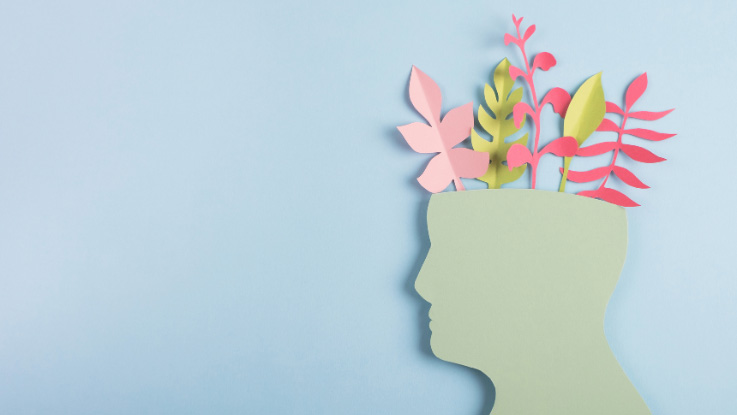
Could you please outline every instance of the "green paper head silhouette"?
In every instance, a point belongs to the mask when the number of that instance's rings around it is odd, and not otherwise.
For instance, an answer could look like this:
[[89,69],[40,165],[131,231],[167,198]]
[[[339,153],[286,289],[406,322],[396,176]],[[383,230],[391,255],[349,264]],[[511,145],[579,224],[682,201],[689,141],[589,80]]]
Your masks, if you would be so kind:
[[430,303],[431,347],[437,358],[481,370],[495,383],[496,397],[492,414],[538,415],[630,415],[649,414],[647,407],[622,370],[610,350],[603,329],[605,310],[624,263],[627,244],[627,223],[624,209],[609,203],[570,194],[530,190],[506,189],[440,193],[432,196],[428,210],[428,225],[431,247],[415,283],[416,291]]

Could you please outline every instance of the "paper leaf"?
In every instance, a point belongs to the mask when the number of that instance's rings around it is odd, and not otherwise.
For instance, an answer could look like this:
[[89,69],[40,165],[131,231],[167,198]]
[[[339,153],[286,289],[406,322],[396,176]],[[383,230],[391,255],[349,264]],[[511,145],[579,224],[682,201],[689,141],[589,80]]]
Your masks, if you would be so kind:
[[646,189],[650,188],[636,177],[631,171],[625,168],[617,166],[613,166],[612,172],[621,180],[628,185],[633,187],[642,189]]
[[542,52],[537,54],[533,60],[533,64],[532,66],[533,70],[538,68],[544,71],[548,70],[552,67],[556,65],[556,60],[553,55],[547,52]]
[[572,157],[575,155],[578,148],[578,143],[575,138],[571,137],[561,137],[554,140],[547,145],[539,152],[540,156],[549,153],[553,154],[560,157]]
[[632,106],[642,95],[646,89],[647,85],[647,73],[643,73],[643,74],[637,77],[629,86],[626,92],[625,97],[625,110],[628,111]]
[[442,146],[440,142],[435,140],[429,140],[428,137],[433,133],[434,129],[430,126],[424,123],[418,122],[413,123],[397,127],[404,138],[413,150],[419,153],[434,153],[442,151]]
[[643,120],[653,121],[662,118],[667,115],[673,111],[673,109],[669,109],[669,110],[658,112],[640,111],[636,112],[632,112],[627,115],[632,118]]
[[605,115],[606,107],[603,90],[601,82],[601,73],[598,73],[585,81],[574,95],[569,105],[564,121],[564,136],[571,136],[575,138],[580,145],[592,134],[601,123]]
[[474,123],[473,110],[472,103],[468,103],[462,106],[454,108],[447,112],[439,127],[441,140],[448,149],[460,143],[469,136]]
[[521,69],[514,66],[510,65],[509,72],[511,79],[514,80],[518,78],[519,77],[523,77],[524,79],[525,74]]
[[624,115],[624,112],[619,106],[614,103],[607,101],[606,104],[606,112],[609,113],[613,113],[621,115]]
[[439,87],[432,79],[413,65],[411,73],[409,87],[409,97],[415,109],[432,125],[438,122],[440,118],[441,104],[441,92]]
[[596,131],[604,132],[607,131],[619,132],[619,126],[618,126],[612,121],[608,119],[603,119]]
[[648,150],[638,146],[633,145],[621,144],[621,151],[622,151],[633,160],[646,163],[655,163],[667,160],[658,156]]
[[534,112],[528,103],[520,102],[515,105],[513,111],[514,124],[517,128],[521,128],[527,115],[534,116]]
[[596,190],[584,191],[577,193],[578,195],[601,199],[610,203],[616,204],[623,207],[635,207],[640,205],[635,202],[631,199],[622,193],[614,189],[603,187]]
[[541,107],[548,103],[550,103],[553,107],[554,112],[558,113],[561,117],[565,117],[567,109],[570,103],[571,98],[567,91],[557,87],[550,90],[545,96],[542,101]]
[[469,136],[474,123],[472,102],[450,110],[440,122],[440,107],[442,99],[439,87],[431,78],[413,66],[409,87],[410,100],[420,114],[427,119],[430,124],[414,123],[398,127],[410,146],[418,152],[438,152],[439,154],[432,158],[418,180],[421,185],[429,191],[434,193],[444,190],[452,180],[458,190],[465,190],[460,178],[475,178],[484,174],[488,166],[487,155],[463,148],[456,149],[452,148]]
[[[586,171],[579,171],[569,170],[568,175],[568,180],[574,182],[578,183],[582,183],[589,182],[601,179],[607,176],[610,172],[609,166],[605,166]],[[560,168],[560,172],[562,173],[564,169]]]
[[652,141],[661,141],[671,137],[675,136],[675,134],[669,134],[656,132],[648,129],[636,128],[634,129],[628,129],[623,131],[623,133],[641,138]]
[[[502,184],[516,180],[524,172],[524,165],[510,172],[504,164],[507,153],[511,145],[515,143],[527,145],[527,134],[513,143],[506,143],[506,138],[518,132],[520,128],[514,125],[514,120],[506,118],[513,112],[514,106],[522,100],[522,87],[511,92],[514,82],[509,74],[510,63],[506,58],[498,64],[493,73],[493,82],[494,88],[487,83],[484,88],[484,97],[491,114],[480,104],[478,108],[478,119],[481,126],[492,138],[491,143],[472,130],[471,140],[474,150],[488,153],[489,168],[484,175],[477,178],[487,183],[489,188],[500,188]],[[521,123],[524,124],[524,117]]]
[[527,30],[525,32],[523,36],[523,40],[528,40],[536,30],[536,26],[534,24],[530,26],[529,26]]
[[605,142],[603,143],[599,143],[585,147],[579,147],[576,156],[589,157],[604,154],[617,148],[617,142]]
[[513,144],[510,148],[507,154],[507,162],[509,170],[513,168],[522,166],[532,161],[532,155],[527,147],[520,144]]

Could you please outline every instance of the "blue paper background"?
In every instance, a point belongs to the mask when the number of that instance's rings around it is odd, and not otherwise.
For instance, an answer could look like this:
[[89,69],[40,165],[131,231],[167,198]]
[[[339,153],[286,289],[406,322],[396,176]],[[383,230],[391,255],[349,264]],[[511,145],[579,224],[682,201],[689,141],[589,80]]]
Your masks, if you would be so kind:
[[[538,78],[541,89],[559,85],[572,91],[587,77],[603,69],[607,97],[619,102],[627,84],[646,69],[651,82],[639,109],[677,111],[651,127],[679,136],[648,147],[670,160],[664,164],[635,166],[637,174],[653,189],[629,193],[645,207],[629,210],[631,240],[627,264],[609,307],[605,326],[611,347],[655,414],[732,414],[737,404],[735,225],[734,122],[737,5],[731,0],[690,2],[627,0],[615,2],[563,1],[419,1],[144,1],[5,2],[0,7],[0,413],[6,414],[378,414],[483,414],[491,403],[484,396],[490,384],[473,371],[434,359],[427,349],[426,304],[412,291],[412,282],[428,245],[422,217],[429,196],[414,181],[429,157],[411,152],[394,128],[419,119],[405,96],[412,63],[437,80],[444,94],[444,110],[478,98],[493,66],[505,56],[518,63],[519,55],[501,42],[515,12],[538,26],[530,51],[552,51],[560,64]],[[554,189],[556,163],[541,166],[541,188]]]

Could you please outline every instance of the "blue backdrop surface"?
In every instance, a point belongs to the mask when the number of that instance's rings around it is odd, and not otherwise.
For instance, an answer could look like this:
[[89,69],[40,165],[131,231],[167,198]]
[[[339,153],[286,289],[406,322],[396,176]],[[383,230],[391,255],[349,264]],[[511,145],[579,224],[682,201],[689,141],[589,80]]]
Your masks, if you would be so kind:
[[[414,181],[429,157],[411,152],[394,128],[419,119],[405,97],[410,68],[417,65],[441,84],[445,110],[478,98],[493,66],[506,56],[518,64],[520,55],[501,41],[515,13],[538,26],[530,50],[553,52],[560,64],[538,78],[540,87],[575,89],[583,79],[601,70],[608,98],[620,102],[626,85],[645,70],[651,83],[640,103],[645,110],[677,109],[655,127],[679,136],[648,147],[669,161],[634,167],[651,189],[630,193],[643,207],[629,210],[630,243],[627,263],[608,309],[605,327],[613,351],[655,415],[732,414],[737,406],[737,276],[734,259],[737,197],[732,158],[737,153],[732,106],[737,95],[736,5],[732,0],[682,1],[419,1],[36,1],[0,4],[0,388],[0,414],[481,414],[488,411],[490,383],[474,371],[434,359],[428,348],[427,307],[411,287],[428,245],[423,216],[429,195]],[[540,182],[542,188],[553,189],[558,178],[552,161]]]

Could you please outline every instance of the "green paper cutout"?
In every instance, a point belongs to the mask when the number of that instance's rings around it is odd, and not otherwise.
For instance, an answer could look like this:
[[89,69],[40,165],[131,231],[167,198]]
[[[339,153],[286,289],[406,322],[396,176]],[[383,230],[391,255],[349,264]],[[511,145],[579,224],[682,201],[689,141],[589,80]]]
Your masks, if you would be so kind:
[[487,83],[484,88],[484,95],[485,101],[493,116],[488,113],[481,104],[478,109],[478,120],[482,128],[491,135],[493,141],[488,141],[483,138],[472,128],[471,135],[472,148],[476,151],[489,153],[490,165],[486,173],[477,179],[487,183],[489,188],[500,188],[502,184],[515,181],[523,174],[526,168],[526,164],[515,168],[510,171],[503,163],[506,159],[507,152],[512,145],[517,143],[526,146],[528,138],[527,134],[512,142],[506,144],[505,139],[519,131],[524,124],[524,119],[519,128],[514,125],[514,120],[507,118],[512,114],[514,106],[521,101],[523,93],[522,87],[511,91],[514,83],[509,73],[510,62],[506,58],[497,65],[494,71],[493,80],[496,91]]
[[[580,148],[583,143],[598,127],[601,123],[605,115],[606,107],[600,72],[586,80],[581,86],[572,98],[565,115],[564,124],[564,136],[570,136],[576,139]],[[572,157],[565,157],[564,162],[563,175],[559,189],[560,192],[565,191],[565,186]]]
[[598,200],[563,193],[534,190],[504,189],[432,194],[427,215],[431,247],[415,283],[417,292],[432,305],[430,312],[431,346],[434,354],[440,359],[480,370],[494,382],[497,397],[491,415],[643,415],[651,413],[611,352],[603,328],[606,306],[615,287],[625,260],[627,244],[627,220],[624,208]]

